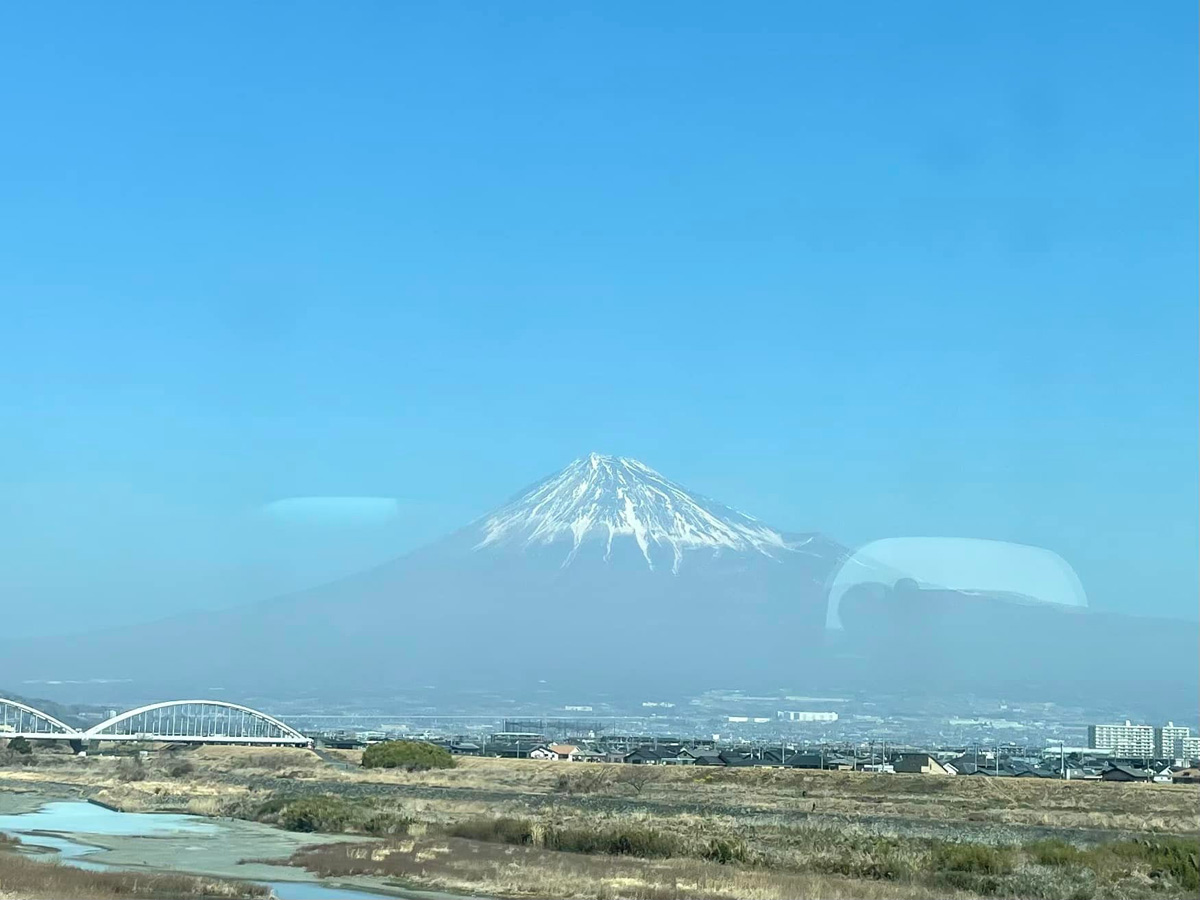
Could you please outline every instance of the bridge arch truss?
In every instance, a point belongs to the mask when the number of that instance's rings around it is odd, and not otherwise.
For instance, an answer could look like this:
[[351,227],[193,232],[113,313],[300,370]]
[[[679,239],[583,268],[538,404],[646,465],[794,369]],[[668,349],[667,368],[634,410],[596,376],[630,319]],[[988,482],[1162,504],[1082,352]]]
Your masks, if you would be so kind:
[[112,741],[117,740],[152,740],[206,743],[286,745],[308,746],[310,739],[274,717],[246,706],[218,700],[176,700],[147,705],[118,714],[88,729],[82,736],[84,740]]
[[65,736],[77,736],[79,731],[54,717],[19,701],[0,697],[0,737],[10,738],[19,736],[27,738],[59,738]]
[[68,740],[81,743],[91,742],[141,741],[282,746],[312,746],[310,739],[282,721],[253,708],[221,700],[179,700],[154,703],[117,714],[85,730],[73,727],[48,714],[17,700],[0,698],[0,739],[20,738],[49,740]]

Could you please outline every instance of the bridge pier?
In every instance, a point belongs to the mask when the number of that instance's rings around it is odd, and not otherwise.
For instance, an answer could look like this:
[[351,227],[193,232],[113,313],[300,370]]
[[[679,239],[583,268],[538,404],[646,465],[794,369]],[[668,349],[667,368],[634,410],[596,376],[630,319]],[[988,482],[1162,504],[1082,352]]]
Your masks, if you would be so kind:
[[78,739],[69,739],[69,745],[74,753],[78,754],[84,751],[85,747],[84,742]]

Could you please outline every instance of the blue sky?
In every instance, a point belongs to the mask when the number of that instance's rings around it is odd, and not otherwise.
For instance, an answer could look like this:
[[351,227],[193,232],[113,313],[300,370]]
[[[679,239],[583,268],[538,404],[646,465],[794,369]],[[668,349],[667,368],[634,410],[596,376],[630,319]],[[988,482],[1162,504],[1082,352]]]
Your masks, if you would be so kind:
[[[0,553],[20,633],[143,619],[174,609],[242,602],[372,563],[446,532],[589,449],[623,453],[782,528],[823,531],[851,545],[883,537],[942,535],[1021,541],[1060,552],[1078,571],[1094,607],[1197,617],[1197,149],[1195,4],[829,4],[359,4],[67,4],[0,11],[0,296],[5,314],[0,359]],[[396,498],[391,521],[279,522],[263,505],[313,495]]]

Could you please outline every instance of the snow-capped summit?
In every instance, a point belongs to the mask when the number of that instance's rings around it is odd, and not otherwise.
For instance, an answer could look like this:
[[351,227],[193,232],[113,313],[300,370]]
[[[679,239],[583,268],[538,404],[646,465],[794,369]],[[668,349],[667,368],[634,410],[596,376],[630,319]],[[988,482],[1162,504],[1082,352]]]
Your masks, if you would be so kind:
[[713,554],[725,551],[761,553],[770,556],[789,547],[782,535],[752,517],[687,491],[636,459],[592,453],[536,485],[482,521],[483,537],[476,548],[503,543],[516,543],[526,546],[570,541],[562,565],[572,562],[585,540],[603,539],[605,560],[612,554],[614,539],[625,537],[634,539],[647,565],[654,569],[656,551],[670,551],[672,571],[678,572],[686,551],[705,550]]

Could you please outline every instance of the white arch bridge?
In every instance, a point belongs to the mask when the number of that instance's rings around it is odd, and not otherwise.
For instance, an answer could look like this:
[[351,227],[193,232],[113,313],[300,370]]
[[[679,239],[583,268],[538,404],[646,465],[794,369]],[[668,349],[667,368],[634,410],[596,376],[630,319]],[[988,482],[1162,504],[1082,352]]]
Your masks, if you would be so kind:
[[23,737],[27,739],[72,741],[82,744],[87,742],[144,741],[155,742],[311,746],[312,740],[272,716],[249,707],[218,700],[174,700],[142,706],[113,716],[85,730],[73,727],[46,713],[18,701],[0,697],[0,738]]

